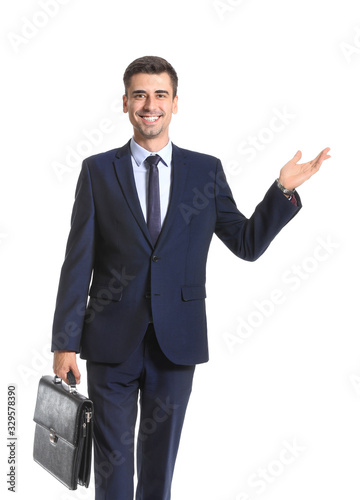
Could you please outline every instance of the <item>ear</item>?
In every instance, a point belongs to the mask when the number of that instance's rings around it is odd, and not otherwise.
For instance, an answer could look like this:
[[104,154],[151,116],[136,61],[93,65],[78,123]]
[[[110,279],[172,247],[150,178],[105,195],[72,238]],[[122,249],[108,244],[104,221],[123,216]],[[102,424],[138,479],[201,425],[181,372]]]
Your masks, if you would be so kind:
[[128,102],[127,96],[124,93],[123,98],[123,112],[126,113],[128,112],[127,102]]
[[172,107],[172,113],[175,114],[177,113],[178,109],[178,96],[176,95],[173,100]]

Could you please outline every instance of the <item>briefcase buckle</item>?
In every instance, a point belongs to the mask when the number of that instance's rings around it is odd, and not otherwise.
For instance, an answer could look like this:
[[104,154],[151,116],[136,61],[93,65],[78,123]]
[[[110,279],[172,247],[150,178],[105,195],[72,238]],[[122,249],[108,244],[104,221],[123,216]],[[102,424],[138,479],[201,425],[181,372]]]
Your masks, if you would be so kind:
[[57,437],[54,429],[50,428],[49,437],[50,442],[54,445],[56,445],[57,441],[58,441],[58,437]]

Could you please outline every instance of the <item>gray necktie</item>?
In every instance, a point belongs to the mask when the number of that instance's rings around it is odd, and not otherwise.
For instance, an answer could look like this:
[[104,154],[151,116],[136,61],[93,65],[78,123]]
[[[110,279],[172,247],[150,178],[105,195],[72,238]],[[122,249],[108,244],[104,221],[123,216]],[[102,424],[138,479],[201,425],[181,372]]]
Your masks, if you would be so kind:
[[159,187],[159,173],[157,165],[161,159],[159,155],[153,155],[146,158],[146,161],[149,166],[148,200],[147,205],[147,223],[150,234],[154,247],[161,230],[160,196]]

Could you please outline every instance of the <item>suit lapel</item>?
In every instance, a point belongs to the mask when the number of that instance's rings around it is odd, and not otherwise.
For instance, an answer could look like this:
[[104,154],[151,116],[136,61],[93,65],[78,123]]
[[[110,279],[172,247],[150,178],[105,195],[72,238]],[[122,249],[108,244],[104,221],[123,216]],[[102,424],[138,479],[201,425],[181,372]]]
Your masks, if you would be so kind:
[[148,229],[141,207],[136,187],[135,182],[131,158],[130,141],[118,150],[115,156],[114,165],[116,173],[122,192],[135,219],[148,242],[152,246],[151,238]]
[[[117,177],[123,194],[134,217],[151,247],[153,246],[146,222],[141,207],[139,200],[135,183],[131,158],[130,141],[118,150],[115,156],[114,165]],[[171,191],[168,209],[156,246],[156,248],[167,235],[171,227],[179,205],[181,201],[187,174],[187,161],[185,152],[173,144],[172,163],[172,176]]]

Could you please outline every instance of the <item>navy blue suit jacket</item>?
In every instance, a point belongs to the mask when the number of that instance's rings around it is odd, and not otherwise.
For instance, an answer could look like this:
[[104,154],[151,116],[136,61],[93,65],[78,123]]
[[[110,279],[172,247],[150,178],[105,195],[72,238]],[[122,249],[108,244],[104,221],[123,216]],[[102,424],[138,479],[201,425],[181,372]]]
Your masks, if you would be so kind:
[[77,186],[65,259],[62,267],[53,324],[52,351],[59,349],[81,352],[79,357],[95,361],[119,363],[126,359],[141,342],[149,321],[153,321],[158,341],[165,355],[174,363],[187,365],[208,361],[208,351],[205,302],[206,263],[209,246],[214,232],[233,253],[245,260],[254,261],[262,254],[276,235],[302,206],[297,194],[297,207],[287,200],[274,182],[248,220],[238,209],[226,180],[221,163],[217,158],[173,146],[173,172],[171,193],[168,211],[157,244],[153,247],[137,194],[133,173],[129,143],[122,147],[89,157],[83,163]]

